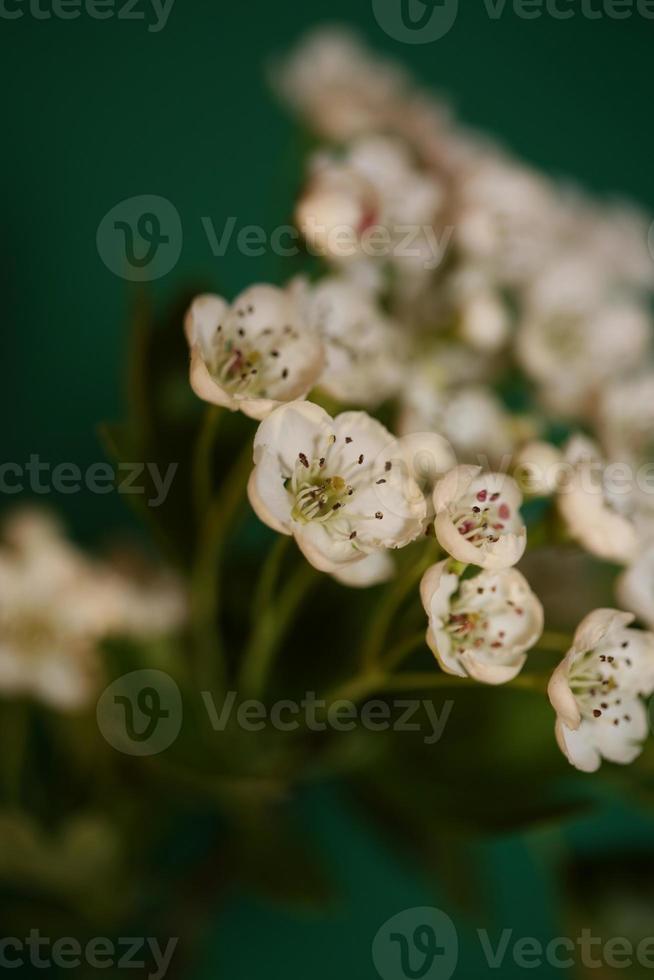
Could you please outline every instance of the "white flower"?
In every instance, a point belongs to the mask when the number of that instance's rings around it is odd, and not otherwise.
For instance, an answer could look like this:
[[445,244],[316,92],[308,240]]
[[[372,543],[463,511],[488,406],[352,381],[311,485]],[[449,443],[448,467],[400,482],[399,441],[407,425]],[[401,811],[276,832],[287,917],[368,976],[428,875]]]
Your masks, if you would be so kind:
[[309,561],[320,570],[334,573],[345,563],[361,560],[369,553],[380,549],[402,547],[423,532],[428,507],[419,486],[403,465],[397,442],[380,423],[363,412],[346,412],[333,419],[320,407],[310,402],[295,402],[275,410],[259,427],[254,442],[254,467],[248,487],[250,502],[260,519],[278,532],[294,536],[298,545]]
[[509,309],[498,288],[479,266],[469,265],[459,265],[449,277],[448,290],[451,294],[451,302],[454,316],[459,320],[459,332],[462,339],[471,347],[486,354],[496,352],[505,345],[510,336],[510,322]]
[[515,162],[495,154],[482,151],[459,180],[457,185],[458,209],[456,221],[456,240],[466,262],[481,266],[495,281],[516,285],[529,281],[552,252],[562,219],[561,207],[554,189],[542,176]]
[[435,528],[438,541],[451,556],[462,562],[494,570],[508,568],[519,561],[526,547],[526,530],[519,511],[522,498],[518,486],[512,478],[498,473],[483,473],[480,466],[460,465],[441,479],[434,490]]
[[231,306],[221,297],[205,294],[195,299],[186,316],[185,329],[191,352],[190,380],[192,388],[199,397],[213,404],[241,411],[255,419],[262,419],[280,404],[306,395],[315,383],[323,367],[324,357],[321,341],[306,323],[305,285],[296,279],[284,289],[266,285],[255,285],[242,292]]
[[304,38],[292,56],[275,73],[276,86],[282,97],[320,134],[340,142],[350,138],[355,134],[382,126],[392,108],[398,101],[405,87],[404,73],[394,64],[372,55],[366,50],[353,33],[341,28],[322,27]]
[[552,676],[548,689],[549,698],[557,714],[556,735],[559,746],[573,766],[583,771],[592,772],[599,768],[602,759],[627,765],[639,755],[648,730],[647,711],[640,697],[650,695],[654,689],[654,634],[627,628],[634,615],[611,609],[596,609],[583,620],[576,631],[571,648]]
[[483,571],[471,578],[464,579],[448,569],[449,561],[445,560],[427,570],[421,582],[421,599],[429,620],[427,642],[443,670],[451,674],[471,677],[484,683],[495,684],[505,683],[517,675],[526,661],[526,651],[536,644],[543,629],[543,612],[541,604],[530,588],[524,576],[515,569]]
[[29,694],[60,710],[78,709],[88,703],[97,687],[100,673],[99,641],[110,634],[148,636],[163,632],[179,624],[186,611],[178,581],[167,576],[155,577],[146,586],[105,563],[91,561],[65,539],[58,524],[40,513],[24,511],[15,515],[5,526],[5,543],[0,548],[0,689],[10,694]]
[[605,479],[605,464],[595,444],[584,437],[577,436],[569,441],[564,454],[566,469],[562,477],[557,501],[559,511],[565,522],[570,535],[592,554],[604,560],[627,564],[632,561],[638,549],[638,534],[630,513],[634,498],[619,487],[612,488]]
[[504,346],[509,336],[509,321],[507,309],[497,294],[490,290],[480,291],[467,296],[463,301],[460,313],[461,319],[460,330],[463,340],[473,348],[489,353],[496,351]]
[[638,300],[606,288],[609,271],[586,257],[563,255],[542,272],[530,287],[526,302],[526,311],[516,339],[516,351],[522,367],[542,388],[544,398],[551,410],[564,415],[589,413],[595,399],[610,379],[635,367],[646,354],[651,338],[651,322],[645,306]]
[[344,156],[321,153],[312,158],[309,180],[297,206],[296,221],[310,247],[333,260],[348,263],[366,256],[393,262],[405,272],[417,271],[428,274],[440,261],[433,238],[424,229],[431,229],[442,202],[442,189],[435,179],[417,169],[403,143],[390,137],[368,136],[352,142]]
[[495,465],[511,454],[514,448],[513,419],[498,397],[490,388],[480,384],[460,384],[449,386],[442,382],[442,369],[437,360],[433,363],[429,360],[412,366],[402,390],[402,407],[397,429],[402,435],[418,431],[438,431],[453,447],[461,461],[482,461]]
[[599,409],[599,430],[602,442],[609,458],[613,460],[625,460],[637,464],[654,459],[654,370],[646,372],[615,381],[607,386],[602,393]]
[[311,292],[308,304],[310,321],[322,338],[326,355],[326,364],[318,386],[332,397],[344,403],[369,407],[375,406],[395,394],[403,380],[404,350],[408,345],[406,336],[401,334],[396,324],[380,310],[373,296],[365,289],[353,282],[335,277],[329,277],[319,282]]
[[560,449],[552,444],[544,441],[534,440],[523,446],[517,453],[515,459],[515,476],[519,484],[527,494],[535,496],[549,497],[557,491],[562,475],[564,456]]
[[621,605],[634,613],[650,628],[654,630],[654,542],[650,541],[632,564],[622,573],[617,583],[617,594]]

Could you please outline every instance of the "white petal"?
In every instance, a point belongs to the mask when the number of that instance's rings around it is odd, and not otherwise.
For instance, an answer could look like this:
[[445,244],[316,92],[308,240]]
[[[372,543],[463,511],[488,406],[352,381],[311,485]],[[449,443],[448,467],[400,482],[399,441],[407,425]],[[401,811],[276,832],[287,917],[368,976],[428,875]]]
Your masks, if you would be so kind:
[[238,405],[234,398],[215,382],[207,367],[202,353],[198,345],[194,345],[191,350],[190,375],[191,388],[199,398],[211,404],[227,408],[233,411],[237,411]]
[[362,560],[350,562],[340,566],[332,575],[342,584],[356,588],[364,588],[385,582],[392,578],[395,572],[395,566],[387,551],[379,550],[366,555]]
[[467,492],[476,476],[482,472],[482,466],[466,465],[460,465],[451,470],[436,485],[434,492],[434,508],[437,515],[460,497]]
[[251,474],[248,483],[248,498],[253,509],[261,521],[279,533],[287,535],[291,534],[291,500],[284,486],[277,462],[271,453],[264,452]]
[[575,654],[583,653],[595,649],[601,641],[605,639],[609,633],[624,627],[633,621],[634,615],[610,608],[601,608],[593,611],[586,616],[579,625],[574,635],[572,650]]
[[205,357],[209,356],[217,328],[223,319],[229,307],[226,301],[221,297],[211,294],[203,294],[196,297],[187,312],[184,323],[186,337],[190,348],[197,344]]
[[333,574],[338,571],[341,565],[362,560],[366,555],[351,540],[332,534],[324,525],[313,522],[302,526],[294,525],[293,532],[298,546],[309,562],[319,570]]
[[254,457],[256,462],[260,453],[264,449],[277,456],[280,462],[280,472],[286,477],[290,475],[296,466],[299,454],[303,453],[310,459],[323,454],[330,436],[334,431],[334,423],[328,414],[319,406],[311,402],[303,401],[294,401],[276,408],[260,425],[254,438]]
[[526,654],[515,656],[511,664],[501,664],[484,661],[470,652],[466,652],[459,657],[467,674],[472,678],[482,683],[497,685],[509,682],[519,674],[527,659]]
[[576,700],[569,686],[569,670],[574,657],[574,651],[570,651],[554,671],[550,679],[547,692],[551,703],[555,710],[559,719],[566,725],[568,729],[574,730],[578,729],[581,723],[581,714]]
[[592,731],[587,723],[582,723],[578,729],[574,730],[569,729],[561,720],[557,719],[555,731],[556,738],[560,748],[571,764],[581,771],[588,772],[594,772],[598,770],[601,764],[601,756],[594,742]]

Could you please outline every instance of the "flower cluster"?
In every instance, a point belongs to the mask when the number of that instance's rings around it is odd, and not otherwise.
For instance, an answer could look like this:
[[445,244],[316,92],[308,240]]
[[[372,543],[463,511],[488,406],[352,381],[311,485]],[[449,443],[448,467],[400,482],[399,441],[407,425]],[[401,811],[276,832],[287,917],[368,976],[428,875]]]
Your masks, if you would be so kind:
[[169,632],[182,623],[186,614],[186,602],[180,583],[169,574],[148,572],[145,577],[123,571],[119,565],[91,560],[66,539],[59,525],[47,515],[36,511],[19,511],[6,521],[0,555],[0,691],[13,695],[30,695],[59,710],[73,710],[87,705],[97,691],[102,675],[102,660],[99,650],[100,641],[110,636],[147,638]]
[[[351,35],[332,29],[311,35],[275,72],[276,91],[320,141],[309,155],[294,216],[308,249],[323,260],[322,277],[295,280],[285,287],[254,285],[230,303],[218,296],[198,296],[187,315],[192,387],[202,399],[259,419],[248,498],[260,519],[281,534],[291,536],[311,564],[349,586],[374,585],[395,574],[389,553],[426,535],[435,537],[445,556],[422,577],[421,597],[428,620],[427,641],[444,672],[493,684],[513,681],[543,633],[544,609],[517,565],[528,545],[520,492],[552,499],[552,525],[594,557],[626,567],[616,586],[621,603],[654,629],[654,489],[636,481],[620,489],[606,478],[612,464],[644,468],[654,460],[654,368],[650,368],[654,266],[647,245],[647,220],[632,207],[597,203],[523,165],[486,139],[457,125],[444,107],[416,88],[404,72],[370,54]],[[654,635],[626,627],[629,614],[599,609],[584,619],[550,685],[560,746],[575,766],[594,770],[602,757],[624,763],[635,756],[646,729],[641,698],[654,688]]]

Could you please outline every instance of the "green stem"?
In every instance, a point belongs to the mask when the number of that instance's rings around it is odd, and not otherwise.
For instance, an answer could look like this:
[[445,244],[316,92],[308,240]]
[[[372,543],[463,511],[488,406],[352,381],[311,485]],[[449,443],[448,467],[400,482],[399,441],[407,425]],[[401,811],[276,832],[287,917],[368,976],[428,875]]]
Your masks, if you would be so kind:
[[[381,690],[405,690],[437,688],[480,688],[484,686],[470,678],[442,673],[416,672],[397,674],[386,679]],[[550,676],[546,674],[520,674],[512,680],[500,686],[540,693],[545,693]]]
[[193,495],[196,517],[200,526],[211,503],[212,495],[212,459],[216,436],[220,420],[224,414],[218,406],[208,406],[200,429],[195,448],[193,462]]
[[193,601],[192,616],[198,654],[198,680],[202,686],[211,687],[215,682],[223,686],[226,678],[225,652],[219,624],[220,588],[220,566],[226,534],[243,499],[249,474],[252,467],[252,448],[248,442],[225,479],[217,495],[207,510],[200,532],[197,554],[193,574]]
[[421,646],[426,647],[425,635],[426,631],[424,627],[423,629],[398,642],[382,660],[382,664],[384,671],[390,672],[402,663],[407,656],[417,648]]
[[[302,559],[302,563],[276,599],[270,598],[267,605],[255,612],[256,624],[252,631],[244,657],[239,683],[239,689],[242,695],[254,698],[260,697],[264,691],[277,652],[294,614],[308,592],[319,579],[319,573],[310,565]],[[270,558],[272,567],[280,560],[279,554]]]
[[279,535],[269,550],[261,570],[258,584],[254,596],[251,609],[251,622],[254,629],[262,610],[267,610],[271,602],[279,575],[280,568],[291,541],[292,537],[288,535]]
[[[373,693],[412,690],[475,688],[479,689],[484,686],[469,678],[452,675],[441,672],[414,672],[391,675],[382,673],[361,675],[331,692],[326,699],[328,705],[340,700],[359,701]],[[549,675],[531,674],[522,674],[502,686],[538,693],[545,693]]]
[[421,560],[390,584],[385,596],[380,600],[378,609],[368,628],[366,638],[363,645],[361,655],[362,673],[373,672],[374,666],[379,659],[394,617],[398,609],[406,597],[418,583],[426,569],[434,562],[436,554],[435,542],[430,541]]

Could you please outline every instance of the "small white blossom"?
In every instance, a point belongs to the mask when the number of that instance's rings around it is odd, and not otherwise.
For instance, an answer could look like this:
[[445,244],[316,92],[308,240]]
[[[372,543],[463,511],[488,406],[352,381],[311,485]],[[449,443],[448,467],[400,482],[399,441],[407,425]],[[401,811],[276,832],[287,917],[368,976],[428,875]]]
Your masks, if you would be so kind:
[[403,465],[397,440],[377,421],[363,412],[346,412],[333,419],[320,407],[310,402],[295,402],[277,409],[259,426],[254,443],[254,467],[248,489],[251,504],[262,521],[280,533],[292,535],[308,560],[319,570],[334,573],[344,564],[361,560],[378,549],[402,547],[417,537],[424,529],[428,506],[418,484]]
[[621,605],[637,615],[649,628],[654,629],[654,541],[650,540],[635,560],[622,574],[618,580],[617,587],[617,594]]
[[638,533],[631,515],[633,496],[618,487],[613,488],[605,479],[605,463],[596,445],[585,437],[577,436],[569,441],[564,454],[565,469],[562,477],[557,500],[559,512],[564,520],[569,534],[589,552],[604,560],[627,564],[632,561],[638,551]]
[[309,180],[297,206],[296,221],[311,248],[335,261],[348,264],[365,256],[392,262],[406,274],[429,275],[440,259],[437,250],[438,242],[424,230],[431,230],[442,203],[442,189],[433,177],[417,169],[405,145],[400,140],[379,136],[368,136],[352,142],[344,156],[321,153],[312,158]]
[[366,290],[354,282],[336,277],[329,277],[320,281],[311,292],[309,300],[309,320],[321,337],[325,348],[326,364],[318,386],[332,397],[347,404],[374,407],[396,393],[402,381],[407,340],[395,323],[380,310],[373,296]]
[[354,34],[342,28],[330,27],[316,30],[302,40],[295,52],[275,73],[276,86],[281,96],[319,134],[339,142],[348,139],[361,132],[383,127],[384,122],[402,95],[406,85],[404,74],[395,64],[372,55],[367,51]]
[[597,609],[588,615],[578,627],[570,650],[552,676],[548,689],[549,698],[557,714],[555,731],[559,746],[573,766],[583,771],[592,772],[599,768],[602,758],[620,764],[629,764],[640,754],[648,729],[647,712],[641,697],[650,695],[654,689],[654,634],[628,628],[634,617],[630,614],[611,609]]
[[435,528],[438,541],[451,556],[460,561],[495,570],[507,568],[518,562],[526,548],[526,529],[520,514],[522,498],[518,486],[512,478],[498,473],[484,473],[480,466],[460,465],[440,480],[434,489]]
[[530,588],[524,576],[515,569],[481,571],[473,577],[464,579],[448,569],[449,561],[445,560],[428,569],[421,582],[422,603],[429,620],[427,642],[444,671],[460,676],[468,676],[487,684],[502,684],[519,674],[526,660],[526,651],[535,645],[541,635],[543,626],[543,612],[541,604]]
[[222,297],[206,294],[195,299],[186,316],[185,329],[191,352],[190,380],[194,392],[204,400],[260,420],[280,404],[306,395],[318,379],[324,363],[323,347],[319,338],[306,322],[306,286],[296,279],[284,289],[266,285],[256,285],[246,289],[230,306]]
[[29,694],[60,710],[72,710],[85,706],[96,689],[100,674],[99,641],[108,635],[152,636],[174,628],[185,618],[186,606],[179,584],[169,576],[157,577],[144,584],[105,563],[91,561],[65,539],[58,524],[48,517],[36,512],[26,511],[17,514],[8,521],[5,530],[5,542],[0,548],[0,690],[10,694]]
[[646,308],[638,299],[607,288],[608,271],[585,256],[563,256],[542,272],[529,288],[524,317],[516,338],[516,352],[523,370],[541,386],[544,399],[551,410],[562,415],[588,414],[608,381],[638,365],[646,354],[651,341],[651,321]]
[[451,444],[460,460],[473,462],[478,460],[494,465],[511,455],[515,444],[513,419],[498,397],[489,387],[479,384],[461,384],[449,386],[443,383],[441,365],[426,360],[424,364],[416,364],[411,367],[402,390],[401,411],[397,429],[402,435],[418,431],[437,431]]
[[457,182],[458,211],[456,225],[456,241],[466,263],[481,267],[491,279],[504,284],[519,285],[529,281],[543,265],[554,250],[563,216],[554,188],[538,173],[499,155],[481,150]]
[[473,265],[464,265],[455,270],[448,278],[448,289],[452,311],[450,315],[459,321],[459,333],[463,341],[472,348],[486,354],[496,352],[506,345],[510,335],[510,319],[508,307],[495,283],[483,271],[481,267]]
[[602,393],[599,409],[599,433],[604,448],[610,460],[627,460],[635,465],[654,459],[654,370],[617,380],[607,386]]
[[561,450],[552,444],[544,441],[535,440],[526,444],[517,452],[514,463],[516,480],[528,495],[547,497],[554,495],[559,487],[563,471],[564,456]]

